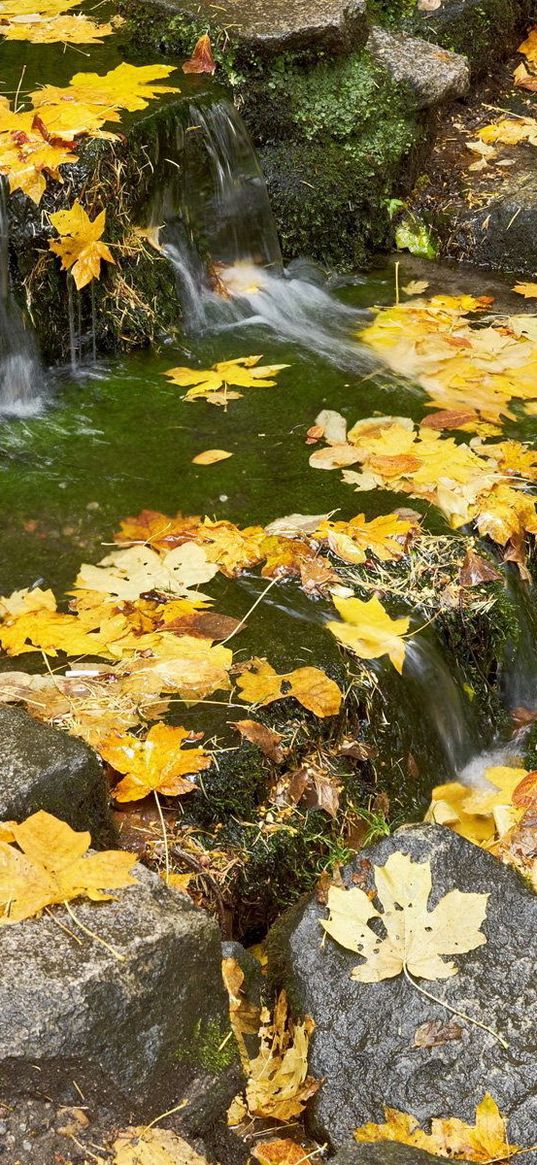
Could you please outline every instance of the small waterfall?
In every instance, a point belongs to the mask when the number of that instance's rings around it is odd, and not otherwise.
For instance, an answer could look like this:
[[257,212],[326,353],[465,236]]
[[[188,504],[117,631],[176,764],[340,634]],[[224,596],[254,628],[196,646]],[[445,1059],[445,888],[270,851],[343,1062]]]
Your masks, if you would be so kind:
[[215,102],[189,106],[187,124],[174,126],[174,141],[168,141],[161,151],[154,192],[149,207],[151,224],[161,225],[160,242],[175,268],[187,330],[196,333],[251,327],[267,328],[281,339],[297,343],[345,367],[368,369],[377,361],[352,337],[363,314],[339,302],[328,290],[326,277],[314,264],[296,263],[284,269],[276,227],[265,183],[256,154],[240,114],[226,98]]
[[460,687],[439,648],[432,640],[422,635],[417,639],[407,641],[404,674],[404,683],[414,688],[416,705],[439,743],[453,777],[466,766],[476,750],[475,727],[472,723],[470,711],[464,701]]
[[0,180],[0,415],[28,416],[37,413],[42,405],[43,391],[43,378],[34,337],[31,331],[25,327],[22,315],[11,292],[9,272],[9,224],[4,180]]

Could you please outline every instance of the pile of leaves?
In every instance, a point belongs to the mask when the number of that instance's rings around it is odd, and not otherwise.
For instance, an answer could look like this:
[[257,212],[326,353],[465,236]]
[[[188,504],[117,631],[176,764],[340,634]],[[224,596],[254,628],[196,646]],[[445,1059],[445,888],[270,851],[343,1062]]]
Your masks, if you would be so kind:
[[90,17],[79,12],[73,13],[72,9],[79,8],[79,0],[3,0],[0,4],[0,35],[11,41],[29,41],[33,43],[100,44],[104,38],[112,34],[124,22],[120,16],[114,16],[110,22],[97,24]]

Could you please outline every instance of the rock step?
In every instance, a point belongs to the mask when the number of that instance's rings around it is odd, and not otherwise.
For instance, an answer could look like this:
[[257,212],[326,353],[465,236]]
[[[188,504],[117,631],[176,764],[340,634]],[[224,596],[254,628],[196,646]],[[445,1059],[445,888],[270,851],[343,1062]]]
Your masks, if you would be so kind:
[[[344,871],[344,882],[349,888],[357,884],[366,891],[375,888],[373,866],[383,866],[393,853],[407,854],[416,862],[430,862],[432,877],[429,911],[451,890],[489,895],[482,929],[487,942],[453,959],[459,971],[450,978],[423,984],[426,989],[455,1009],[486,1024],[507,1041],[508,1051],[490,1034],[460,1018],[461,1033],[434,1047],[415,1046],[414,1036],[421,1024],[435,1019],[444,1024],[454,1018],[445,1007],[426,998],[401,974],[377,983],[355,982],[349,977],[360,958],[328,938],[323,942],[320,921],[328,916],[313,894],[299,903],[276,924],[269,937],[269,965],[274,986],[285,987],[295,1014],[309,1014],[315,1022],[309,1058],[310,1072],[326,1081],[309,1105],[309,1129],[314,1138],[337,1150],[350,1144],[355,1129],[369,1122],[383,1122],[385,1105],[412,1115],[425,1130],[433,1117],[457,1117],[473,1125],[477,1106],[490,1092],[507,1124],[509,1142],[524,1147],[537,1145],[537,1065],[534,1054],[537,999],[534,940],[537,900],[512,869],[445,827],[424,825],[403,828],[358,856]],[[528,1165],[535,1165],[536,1151],[524,1154]]]
[[109,804],[108,784],[102,766],[95,753],[82,741],[35,719],[19,707],[0,706],[0,820],[15,820],[19,822],[39,810],[44,810],[67,822],[75,831],[90,831],[94,847],[102,847],[111,843],[115,835]]
[[168,889],[162,879],[138,865],[133,869],[137,884],[117,892],[114,900],[97,904],[84,900],[72,904],[73,915],[86,930],[79,929],[72,915],[63,907],[53,907],[49,914],[0,928],[0,1095],[5,1099],[39,1095],[61,1104],[78,1103],[74,1080],[88,1104],[110,1105],[118,1119],[138,1113],[144,1121],[185,1099],[184,1126],[195,1135],[205,1132],[221,1119],[241,1083],[236,1050],[230,1035],[228,1000],[221,974],[221,944],[217,925],[206,913],[194,907],[188,896]]
[[[331,1159],[331,1165],[439,1165],[443,1159],[419,1149],[399,1143],[382,1142],[374,1144],[360,1144],[344,1148]],[[459,1160],[458,1165],[469,1165],[469,1163]]]

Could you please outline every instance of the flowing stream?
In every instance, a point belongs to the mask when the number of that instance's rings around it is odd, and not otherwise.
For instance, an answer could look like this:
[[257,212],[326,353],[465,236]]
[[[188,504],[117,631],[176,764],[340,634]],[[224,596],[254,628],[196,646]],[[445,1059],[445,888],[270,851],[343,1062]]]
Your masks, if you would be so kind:
[[30,329],[26,326],[19,308],[12,294],[9,270],[9,225],[4,181],[0,179],[0,414],[24,417],[38,412],[42,406],[44,393],[44,379],[38,356],[35,339]]

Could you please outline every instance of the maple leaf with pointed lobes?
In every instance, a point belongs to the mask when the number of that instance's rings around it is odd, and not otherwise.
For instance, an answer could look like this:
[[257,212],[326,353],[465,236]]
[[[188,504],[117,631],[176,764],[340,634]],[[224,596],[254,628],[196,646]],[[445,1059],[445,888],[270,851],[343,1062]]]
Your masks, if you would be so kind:
[[470,1125],[457,1118],[432,1118],[430,1133],[423,1132],[415,1118],[399,1110],[385,1107],[385,1124],[369,1123],[356,1130],[354,1134],[356,1140],[361,1143],[395,1142],[409,1145],[441,1158],[460,1159],[485,1165],[494,1162],[505,1162],[521,1151],[520,1146],[508,1142],[506,1122],[493,1098],[488,1092],[477,1106],[475,1125]]
[[330,549],[343,560],[350,563],[364,563],[367,557],[366,551],[370,550],[381,561],[392,561],[403,556],[405,552],[405,542],[408,536],[415,527],[414,523],[395,514],[382,515],[368,522],[362,513],[347,522],[322,521],[313,536],[327,540]]
[[246,1098],[250,1115],[285,1121],[295,1118],[303,1112],[306,1102],[318,1089],[321,1083],[308,1075],[308,1051],[310,1035],[316,1026],[311,1018],[307,1016],[302,1023],[294,1022],[289,1018],[286,994],[282,991],[276,1004],[272,1021],[266,1008],[261,1014],[260,1049],[258,1056],[250,1062],[250,1074],[246,1088]]
[[87,855],[91,840],[90,832],[75,832],[66,823],[43,811],[39,811],[20,823],[10,822],[10,832],[14,844],[0,840],[0,894],[1,924],[14,923],[34,916],[47,906],[84,896],[96,901],[108,901],[113,896],[104,891],[126,887],[137,882],[129,873],[136,861],[136,856],[116,849]]
[[279,676],[266,659],[254,659],[244,666],[237,677],[240,700],[260,706],[267,705],[279,699],[292,696],[316,716],[323,717],[338,714],[341,705],[342,694],[337,684],[318,668],[312,667],[303,667]]
[[130,1127],[120,1133],[112,1147],[114,1157],[111,1165],[208,1165],[206,1158],[201,1156],[183,1138],[169,1129],[145,1127]]
[[[432,888],[431,866],[429,861],[417,863],[408,855],[395,851],[383,867],[374,866],[377,896],[383,908],[382,913],[377,910],[366,893],[359,886],[347,891],[331,885],[328,895],[329,920],[320,922],[324,929],[338,944],[361,955],[364,961],[353,969],[351,978],[360,982],[371,983],[394,977],[404,971],[417,977],[431,980],[446,979],[456,974],[459,968],[452,962],[445,962],[442,956],[465,953],[485,943],[486,939],[480,928],[485,918],[488,894],[460,892],[456,889],[444,895],[432,912],[427,907]],[[387,935],[380,940],[369,924],[375,918],[381,919]]]
[[200,748],[184,749],[183,744],[189,740],[190,732],[182,727],[170,727],[160,722],[151,728],[144,741],[130,735],[112,737],[103,742],[100,750],[102,758],[118,772],[125,774],[123,780],[115,787],[113,795],[118,802],[136,801],[147,796],[153,791],[168,796],[181,796],[195,791],[196,785],[185,777],[209,768],[213,759]]
[[11,18],[7,23],[0,8],[0,34],[10,41],[28,41],[35,44],[59,43],[74,44],[102,44],[103,38],[113,34],[114,30],[112,23],[98,25],[84,14],[51,16],[41,15],[26,20],[20,16]]
[[49,240],[49,247],[61,260],[63,269],[71,271],[76,286],[79,291],[95,278],[99,279],[102,259],[114,265],[115,261],[108,247],[102,240],[106,222],[106,211],[104,210],[92,221],[77,199],[69,210],[61,210],[50,215],[51,222],[60,235],[60,240]]
[[192,57],[185,61],[182,66],[183,73],[188,74],[214,74],[216,67],[216,63],[213,54],[210,38],[208,34],[204,34],[198,40],[195,46]]
[[179,367],[168,370],[165,374],[172,382],[180,387],[189,387],[184,399],[191,401],[198,399],[205,399],[213,404],[225,406],[229,400],[241,398],[242,393],[230,390],[228,386],[241,387],[274,387],[277,382],[274,378],[281,370],[290,366],[285,364],[265,366],[259,366],[261,355],[237,358],[217,363],[207,370],[195,370],[184,367]]
[[[114,552],[107,556],[96,566],[83,563],[75,583],[77,590],[85,589],[106,594],[115,599],[136,600],[144,593],[154,591],[167,593],[171,595],[189,597],[189,589],[213,578],[218,570],[218,566],[208,562],[204,549],[190,541],[166,553],[160,555],[147,546],[135,546]],[[198,593],[197,597],[204,598],[208,597]]]
[[377,659],[387,654],[398,672],[402,673],[405,654],[405,645],[403,637],[407,634],[410,624],[409,616],[393,619],[388,614],[376,596],[366,602],[355,597],[344,599],[333,596],[333,601],[338,613],[342,616],[343,622],[329,621],[327,627],[343,645],[363,659]]
[[169,77],[175,70],[174,66],[159,65],[135,66],[124,62],[104,75],[93,73],[77,73],[71,79],[68,86],[63,88],[51,85],[46,85],[30,94],[34,107],[39,108],[77,102],[94,109],[100,109],[102,122],[110,120],[108,114],[119,109],[125,109],[132,112],[146,108],[148,101],[167,93],[175,93],[179,91],[176,87],[154,84]]

